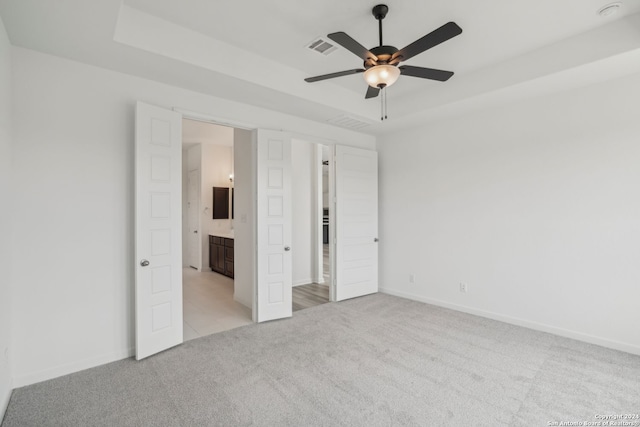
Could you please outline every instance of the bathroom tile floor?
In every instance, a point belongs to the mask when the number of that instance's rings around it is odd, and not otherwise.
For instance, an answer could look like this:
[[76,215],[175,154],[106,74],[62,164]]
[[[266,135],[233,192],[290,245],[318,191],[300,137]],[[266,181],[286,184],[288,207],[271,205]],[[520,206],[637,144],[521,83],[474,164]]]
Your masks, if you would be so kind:
[[183,312],[184,320],[183,325],[184,341],[232,329],[252,323],[251,310],[233,299],[234,286],[233,279],[227,277],[214,272],[208,271],[199,272],[191,268],[183,268]]
[[[183,327],[184,341],[232,329],[252,323],[251,310],[233,299],[234,283],[232,279],[206,269],[201,273],[192,268],[183,268]],[[299,304],[298,297],[294,291],[293,311],[328,302],[329,264],[329,245],[324,244],[324,275],[325,285],[306,285],[314,288],[312,292],[319,290],[327,294],[322,301],[309,302],[306,296],[302,295],[303,303]],[[304,287],[299,287],[298,291],[302,291]]]

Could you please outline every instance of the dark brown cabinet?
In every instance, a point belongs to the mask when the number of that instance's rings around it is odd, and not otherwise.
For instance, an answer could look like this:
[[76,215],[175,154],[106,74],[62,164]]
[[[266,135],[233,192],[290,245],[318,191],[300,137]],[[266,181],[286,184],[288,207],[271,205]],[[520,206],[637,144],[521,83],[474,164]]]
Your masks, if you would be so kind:
[[209,247],[210,251],[209,258],[211,270],[232,278],[234,277],[234,240],[232,239],[209,235]]

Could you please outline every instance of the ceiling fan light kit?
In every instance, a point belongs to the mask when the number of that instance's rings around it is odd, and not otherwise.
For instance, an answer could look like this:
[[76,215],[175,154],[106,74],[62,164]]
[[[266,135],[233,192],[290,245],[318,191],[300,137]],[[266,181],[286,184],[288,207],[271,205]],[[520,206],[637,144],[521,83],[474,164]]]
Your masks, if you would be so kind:
[[372,8],[372,13],[379,25],[379,46],[367,49],[350,36],[343,32],[330,33],[327,37],[353,53],[363,60],[363,68],[354,69],[307,78],[305,80],[309,83],[353,74],[364,73],[364,78],[369,86],[365,95],[366,99],[376,97],[382,90],[381,105],[381,120],[386,119],[386,89],[397,81],[401,74],[421,78],[440,81],[447,81],[454,73],[450,71],[440,70],[406,65],[398,66],[400,62],[405,61],[460,34],[463,30],[453,22],[449,22],[405,47],[399,50],[393,46],[383,45],[382,21],[386,16],[389,10],[388,6],[380,4]]
[[380,65],[374,66],[365,71],[364,74],[365,81],[373,88],[385,88],[390,86],[395,83],[400,75],[400,69],[391,65],[384,64]]

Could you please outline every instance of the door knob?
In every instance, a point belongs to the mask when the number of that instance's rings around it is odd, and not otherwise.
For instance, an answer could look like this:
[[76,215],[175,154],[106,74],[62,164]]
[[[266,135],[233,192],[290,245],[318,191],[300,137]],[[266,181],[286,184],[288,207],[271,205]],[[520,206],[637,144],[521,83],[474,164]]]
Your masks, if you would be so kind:
[[378,237],[374,238],[374,242],[376,242],[376,243],[380,240],[377,238]]
[[196,234],[199,232],[196,230],[194,230],[194,233]]
[[149,265],[149,261],[145,259],[144,259],[140,261],[140,265],[143,267],[145,267]]
[[291,248],[288,246],[287,246],[283,249],[286,251],[290,251]]

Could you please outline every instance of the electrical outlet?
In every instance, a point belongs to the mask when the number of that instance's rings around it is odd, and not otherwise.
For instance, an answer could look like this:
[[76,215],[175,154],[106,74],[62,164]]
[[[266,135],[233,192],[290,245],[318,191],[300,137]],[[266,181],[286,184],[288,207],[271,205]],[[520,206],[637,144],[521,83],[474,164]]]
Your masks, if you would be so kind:
[[415,276],[414,274],[410,274],[409,277],[409,283],[415,283]]
[[468,289],[468,285],[466,283],[462,282],[460,282],[459,287],[460,292],[463,293],[467,293]]

